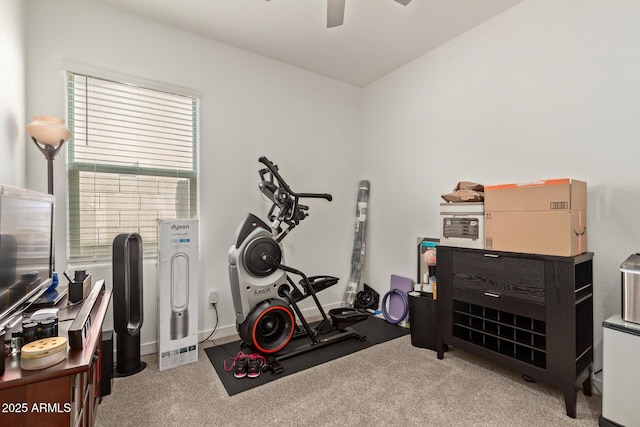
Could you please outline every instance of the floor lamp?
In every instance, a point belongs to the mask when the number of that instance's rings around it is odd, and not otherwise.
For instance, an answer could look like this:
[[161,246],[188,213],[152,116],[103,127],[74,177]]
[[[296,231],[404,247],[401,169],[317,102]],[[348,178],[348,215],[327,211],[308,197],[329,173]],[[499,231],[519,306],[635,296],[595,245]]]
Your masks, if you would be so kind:
[[[26,130],[37,147],[44,155],[47,160],[48,178],[48,194],[54,195],[53,170],[53,161],[65,142],[71,137],[71,131],[65,125],[64,120],[55,117],[39,115],[40,116],[33,116],[33,122],[26,126]],[[51,266],[54,271],[55,269],[54,240],[52,237],[51,242]],[[50,289],[57,287],[57,280],[54,272],[54,280]]]
[[34,121],[26,126],[27,133],[30,135],[36,146],[44,155],[47,160],[48,178],[48,193],[53,195],[53,161],[65,142],[71,137],[71,131],[65,125],[64,119],[48,116],[33,116]]

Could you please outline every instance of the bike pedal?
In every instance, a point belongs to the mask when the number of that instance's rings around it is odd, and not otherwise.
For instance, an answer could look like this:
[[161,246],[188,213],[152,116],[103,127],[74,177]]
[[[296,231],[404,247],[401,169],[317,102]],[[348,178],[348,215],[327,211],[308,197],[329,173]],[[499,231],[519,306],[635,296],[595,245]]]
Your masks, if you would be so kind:
[[274,375],[275,374],[281,374],[284,370],[284,369],[280,363],[276,361],[272,361],[268,368],[268,369],[272,371]]

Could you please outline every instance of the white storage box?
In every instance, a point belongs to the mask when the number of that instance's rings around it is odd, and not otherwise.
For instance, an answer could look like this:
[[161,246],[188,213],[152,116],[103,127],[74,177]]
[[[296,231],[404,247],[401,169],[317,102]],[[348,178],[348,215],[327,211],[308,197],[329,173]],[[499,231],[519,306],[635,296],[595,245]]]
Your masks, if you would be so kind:
[[441,220],[440,229],[440,245],[480,249],[484,249],[484,202],[464,202],[462,203],[440,203],[440,216]]

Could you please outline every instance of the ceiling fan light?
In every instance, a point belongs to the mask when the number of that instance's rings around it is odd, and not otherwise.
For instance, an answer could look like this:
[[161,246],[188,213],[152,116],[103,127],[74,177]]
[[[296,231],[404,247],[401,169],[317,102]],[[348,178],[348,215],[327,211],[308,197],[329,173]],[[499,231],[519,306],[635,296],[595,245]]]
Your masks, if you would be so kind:
[[[331,28],[343,25],[344,20],[345,6],[345,0],[327,0],[327,28]],[[394,0],[398,3],[404,6],[407,6],[411,0]]]

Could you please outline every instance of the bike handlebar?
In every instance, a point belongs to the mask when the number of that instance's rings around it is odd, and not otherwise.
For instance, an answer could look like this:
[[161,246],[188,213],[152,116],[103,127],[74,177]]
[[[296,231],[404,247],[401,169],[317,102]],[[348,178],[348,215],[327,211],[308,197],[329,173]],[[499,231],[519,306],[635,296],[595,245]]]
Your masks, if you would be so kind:
[[280,175],[278,172],[277,166],[272,163],[266,156],[262,156],[257,160],[261,163],[264,164],[282,187],[293,196],[299,198],[322,198],[328,201],[332,201],[332,195],[325,193],[297,193],[292,190],[286,182]]

